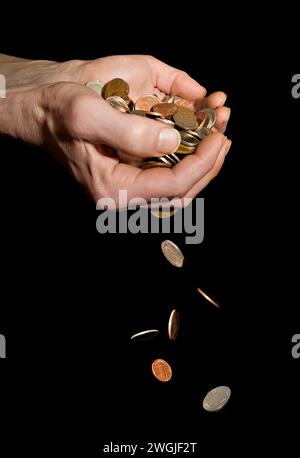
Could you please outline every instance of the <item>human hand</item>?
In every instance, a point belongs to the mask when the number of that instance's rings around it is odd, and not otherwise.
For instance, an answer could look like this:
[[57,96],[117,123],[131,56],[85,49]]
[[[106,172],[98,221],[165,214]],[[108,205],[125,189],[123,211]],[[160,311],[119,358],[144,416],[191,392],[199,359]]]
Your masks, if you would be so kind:
[[[230,142],[220,133],[216,133],[201,141],[195,153],[186,157],[172,169],[159,169],[143,170],[121,162],[118,153],[120,151],[133,161],[150,156],[160,156],[176,150],[179,141],[177,132],[155,121],[132,115],[128,116],[118,112],[91,90],[80,84],[92,79],[99,79],[105,82],[117,77],[122,78],[128,82],[130,89],[130,97],[134,100],[144,93],[171,93],[191,101],[198,99],[202,105],[216,108],[217,114],[216,128],[224,132],[229,115],[228,109],[224,106],[225,94],[217,92],[204,99],[205,89],[183,72],[175,69],[149,56],[113,56],[86,62],[79,61],[60,64],[49,64],[49,72],[43,71],[40,79],[35,75],[32,81],[27,77],[28,86],[12,89],[8,98],[13,104],[7,107],[13,116],[13,107],[22,107],[14,123],[9,126],[8,133],[30,142],[45,146],[72,172],[75,177],[95,200],[105,196],[113,197],[117,203],[119,189],[127,190],[128,198],[142,197],[148,200],[152,197],[194,197],[218,172],[230,147]],[[68,81],[51,83],[62,79]]]

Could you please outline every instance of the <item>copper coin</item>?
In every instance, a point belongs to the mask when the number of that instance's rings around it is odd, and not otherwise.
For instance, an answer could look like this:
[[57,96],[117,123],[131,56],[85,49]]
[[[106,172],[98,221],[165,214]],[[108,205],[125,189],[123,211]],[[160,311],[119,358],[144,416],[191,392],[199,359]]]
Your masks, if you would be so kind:
[[109,97],[114,96],[124,97],[128,95],[129,91],[129,87],[128,85],[123,79],[119,78],[116,78],[112,80],[105,84],[102,90],[102,95],[105,100]]
[[152,107],[152,111],[157,112],[161,114],[165,117],[168,118],[173,116],[178,110],[175,104],[169,103],[161,103],[157,104]]
[[163,382],[167,382],[171,379],[172,375],[172,370],[170,366],[165,360],[161,359],[156,359],[152,364],[152,372],[155,377],[160,381]]
[[161,103],[160,102],[159,98],[153,95],[146,95],[139,97],[135,103],[135,109],[140,110],[142,110],[146,112],[150,112],[153,106],[159,103]]
[[167,125],[171,127],[174,127],[175,125],[175,124],[172,120],[164,118],[156,118],[156,120]]
[[208,301],[215,306],[215,307],[220,308],[220,305],[214,300],[205,292],[200,288],[197,288],[197,291]]
[[193,130],[197,128],[198,124],[197,119],[193,116],[192,116],[185,112],[179,111],[173,117],[173,119],[177,127],[184,130]]
[[196,113],[189,108],[185,106],[180,105],[176,105],[177,107],[177,112],[185,113],[186,114],[196,119],[197,119],[197,117]]
[[180,268],[183,266],[184,261],[184,257],[180,249],[172,242],[168,240],[166,240],[161,243],[161,248],[164,255],[167,260],[174,266]]
[[175,340],[177,338],[179,326],[179,315],[178,313],[175,309],[171,312],[168,324],[168,333],[169,337],[171,340]]

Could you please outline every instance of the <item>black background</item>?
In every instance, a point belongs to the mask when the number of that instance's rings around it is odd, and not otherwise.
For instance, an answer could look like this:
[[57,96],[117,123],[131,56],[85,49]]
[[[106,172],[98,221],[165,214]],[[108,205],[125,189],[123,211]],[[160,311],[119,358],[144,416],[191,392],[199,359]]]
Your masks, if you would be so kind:
[[[37,13],[30,20],[14,19],[18,34],[8,34],[1,41],[2,52],[28,57],[61,60],[76,58],[89,59],[113,54],[148,53],[188,72],[211,91],[224,89],[233,112],[227,134],[233,141],[232,149],[220,174],[200,195],[205,198],[205,239],[201,245],[184,245],[184,235],[169,236],[183,249],[186,259],[183,270],[174,268],[165,261],[159,247],[164,235],[99,235],[95,229],[96,214],[94,206],[70,177],[41,150],[9,139],[1,139],[2,174],[1,185],[1,254],[2,266],[0,332],[7,337],[7,359],[1,362],[2,439],[8,439],[8,449],[0,456],[12,456],[17,449],[41,456],[49,454],[71,456],[75,450],[86,456],[100,456],[105,443],[145,443],[156,440],[198,442],[201,456],[216,456],[219,452],[243,455],[246,450],[268,452],[282,445],[286,454],[295,450],[297,415],[299,421],[299,363],[291,357],[291,336],[300,332],[297,317],[297,277],[291,265],[296,259],[297,208],[296,200],[299,110],[300,102],[291,98],[291,76],[300,71],[295,56],[296,45],[291,32],[284,42],[278,32],[280,25],[257,19],[246,26],[247,10],[231,28],[225,19],[216,25],[213,14],[201,15],[201,4],[193,14],[166,13],[147,12],[135,19],[124,9],[116,13],[80,14],[61,17],[57,10],[52,15]],[[232,387],[232,397],[225,409],[216,415],[202,410],[202,400],[208,390],[222,384]],[[170,384],[160,384],[151,375],[151,363],[156,358],[164,358],[171,363],[174,374]],[[166,335],[168,317],[173,307],[180,311],[181,326],[178,341],[170,342]],[[130,342],[129,336],[136,331],[158,327],[162,332],[158,339],[139,344]],[[197,285],[209,291],[222,305],[219,311],[196,294]],[[191,24],[199,13],[199,25]]]

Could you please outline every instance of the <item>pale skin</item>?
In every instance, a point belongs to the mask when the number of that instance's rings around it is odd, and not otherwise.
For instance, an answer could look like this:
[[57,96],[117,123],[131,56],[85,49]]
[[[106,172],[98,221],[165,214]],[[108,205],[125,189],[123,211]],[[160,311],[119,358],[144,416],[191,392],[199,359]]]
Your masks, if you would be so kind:
[[[153,57],[140,55],[106,57],[90,61],[77,60],[60,63],[49,61],[33,61],[0,54],[0,73],[6,77],[6,99],[0,99],[0,134],[5,134],[48,149],[73,175],[95,201],[103,197],[112,197],[118,204],[118,190],[127,190],[129,199],[173,196],[193,198],[219,173],[232,142],[224,136],[231,109],[224,106],[226,95],[222,92],[216,92],[206,97],[206,90],[186,73],[169,66]],[[122,78],[128,82],[130,89],[129,95],[134,101],[142,94],[174,94],[203,106],[216,109],[217,115],[216,126],[219,132],[213,134],[201,141],[195,153],[186,157],[172,169],[162,168],[143,170],[130,164],[150,156],[159,156],[175,151],[178,145],[178,133],[173,129],[153,120],[118,112],[93,91],[83,85],[89,80],[96,79],[106,82],[116,77]],[[126,158],[128,163],[121,162],[119,157]]]

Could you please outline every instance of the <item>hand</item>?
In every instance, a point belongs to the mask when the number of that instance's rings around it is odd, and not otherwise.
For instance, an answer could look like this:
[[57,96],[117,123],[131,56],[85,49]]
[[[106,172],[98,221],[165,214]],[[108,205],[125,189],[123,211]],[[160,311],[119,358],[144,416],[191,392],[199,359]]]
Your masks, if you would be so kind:
[[[118,150],[134,161],[149,156],[159,156],[176,150],[179,141],[177,131],[155,121],[131,115],[124,115],[113,108],[90,89],[86,88],[81,84],[91,79],[99,79],[105,82],[115,77],[121,77],[128,82],[130,89],[129,95],[134,100],[144,93],[172,93],[191,101],[200,99],[202,104],[217,109],[217,127],[224,132],[229,116],[229,110],[223,106],[225,99],[225,94],[218,92],[204,99],[205,89],[183,72],[175,69],[149,56],[113,56],[86,62],[78,61],[60,64],[48,63],[32,64],[32,79],[30,75],[30,63],[26,62],[26,86],[17,86],[11,89],[5,102],[7,108],[6,119],[10,119],[10,123],[6,123],[5,132],[28,141],[46,147],[72,172],[75,177],[96,201],[101,197],[108,196],[113,198],[117,201],[119,189],[127,190],[129,199],[136,197],[142,197],[148,200],[152,197],[185,196],[194,197],[218,172],[230,147],[230,142],[220,133],[215,133],[202,141],[194,154],[187,157],[171,169],[160,169],[142,170],[119,161]],[[4,118],[0,109],[0,129]]]

